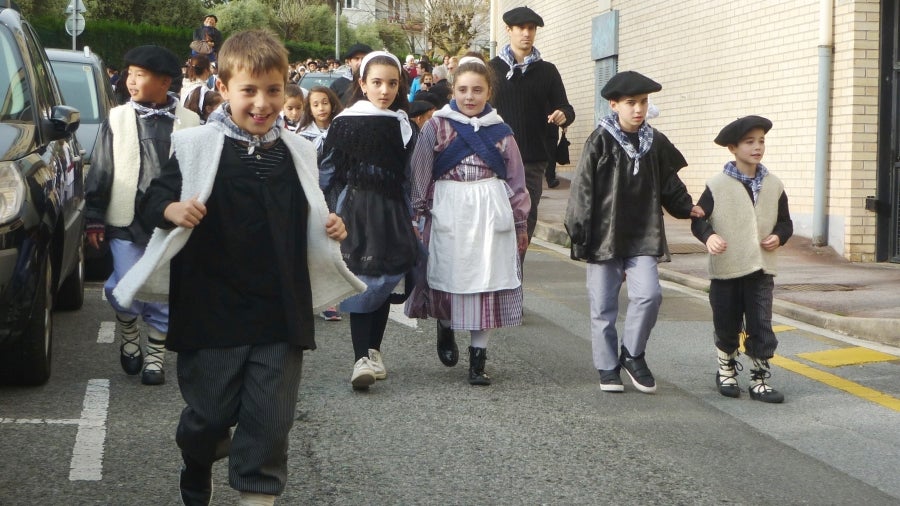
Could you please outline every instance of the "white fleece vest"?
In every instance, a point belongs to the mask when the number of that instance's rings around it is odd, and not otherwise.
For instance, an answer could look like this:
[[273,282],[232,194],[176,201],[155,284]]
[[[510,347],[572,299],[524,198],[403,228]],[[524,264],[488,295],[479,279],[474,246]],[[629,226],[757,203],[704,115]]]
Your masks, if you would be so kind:
[[[129,103],[111,109],[109,116],[109,124],[113,137],[113,180],[109,204],[107,209],[106,220],[107,224],[119,227],[130,226],[134,219],[135,199],[140,172],[140,144],[138,136],[137,117],[135,110]],[[181,129],[198,126],[200,122],[198,115],[178,104],[174,113],[176,117],[173,130],[177,131]]]
[[[341,255],[339,243],[326,235],[325,226],[329,212],[324,197],[318,185],[318,173],[316,151],[312,144],[296,134],[283,130],[281,138],[290,153],[309,206],[307,226],[307,259],[314,309],[328,307],[352,295],[365,291],[367,286],[348,269]],[[128,308],[136,297],[141,300],[167,300],[169,284],[169,262],[188,241],[193,229],[179,227],[169,230],[155,229],[143,256],[118,283],[112,294],[121,305]],[[218,169],[225,138],[224,134],[211,124],[174,133],[173,144],[183,178],[181,200],[196,196],[203,204],[209,198]]]
[[714,209],[709,221],[716,233],[725,239],[727,246],[726,252],[718,255],[709,255],[709,276],[713,279],[733,279],[761,270],[770,275],[777,275],[777,256],[774,251],[765,251],[760,245],[761,240],[771,234],[777,221],[778,203],[783,191],[783,184],[776,176],[769,174],[765,177],[755,207],[744,185],[736,179],[724,173],[720,173],[706,182],[714,198]]

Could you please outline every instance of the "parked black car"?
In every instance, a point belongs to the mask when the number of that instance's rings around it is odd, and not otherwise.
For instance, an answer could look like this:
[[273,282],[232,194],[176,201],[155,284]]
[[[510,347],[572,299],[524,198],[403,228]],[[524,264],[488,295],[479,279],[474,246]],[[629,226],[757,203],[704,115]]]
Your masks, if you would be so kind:
[[[110,110],[117,105],[113,90],[106,72],[106,66],[100,57],[86,47],[81,51],[47,48],[46,52],[57,80],[65,104],[77,108],[81,114],[80,125],[76,133],[79,143],[85,149],[84,166],[86,175],[90,170],[90,164],[94,147],[98,138],[101,124],[109,115]],[[108,243],[104,241],[99,249],[87,246],[85,250],[85,270],[87,279],[96,280],[105,280],[112,272],[112,257],[109,251]]]
[[51,67],[32,27],[13,9],[0,6],[0,381],[23,384],[42,384],[49,378],[53,330],[52,311],[54,307],[72,309],[80,308],[83,302],[84,278],[83,244],[84,176],[80,146],[75,136],[79,123],[79,111],[64,104]]

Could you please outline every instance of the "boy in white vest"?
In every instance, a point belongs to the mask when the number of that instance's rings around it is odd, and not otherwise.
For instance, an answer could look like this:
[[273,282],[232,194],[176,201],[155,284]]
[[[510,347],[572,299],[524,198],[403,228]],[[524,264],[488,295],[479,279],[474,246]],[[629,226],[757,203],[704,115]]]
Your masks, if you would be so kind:
[[765,136],[772,126],[772,122],[765,118],[751,115],[735,120],[723,128],[715,139],[717,144],[728,148],[736,159],[725,164],[723,172],[710,179],[698,202],[706,217],[693,219],[692,227],[693,234],[706,245],[709,253],[710,303],[712,308],[718,364],[716,384],[720,393],[728,397],[739,397],[741,391],[737,379],[737,371],[743,369],[736,360],[742,327],[746,331],[745,352],[752,362],[749,392],[750,398],[769,403],[782,403],[785,397],[767,383],[770,373],[769,359],[773,358],[778,342],[772,328],[773,279],[777,270],[775,251],[792,236],[793,226],[782,182],[760,163],[765,151]]
[[[209,115],[206,125],[172,134],[173,155],[144,195],[138,211],[143,223],[156,227],[144,255],[119,284],[112,296],[127,305],[138,292],[167,291],[170,313],[166,348],[177,353],[178,384],[186,404],[181,414],[175,437],[184,463],[179,480],[183,505],[209,505],[212,495],[212,466],[216,460],[228,457],[230,487],[241,493],[240,505],[271,505],[284,489],[287,477],[288,434],[294,421],[304,350],[315,349],[313,307],[325,307],[366,289],[364,284],[349,272],[341,257],[339,241],[347,235],[342,219],[329,212],[319,185],[316,151],[312,143],[286,130],[281,119],[289,68],[287,51],[281,42],[265,30],[238,32],[226,40],[219,51],[219,90],[226,102]],[[165,275],[168,283],[155,283],[159,274]]]
[[[181,78],[181,62],[177,56],[163,47],[147,45],[131,49],[124,56],[130,101],[111,110],[108,119],[102,124],[93,163],[86,180],[86,231],[89,245],[97,249],[106,240],[113,259],[113,272],[104,287],[108,299],[116,312],[116,332],[120,340],[120,364],[128,375],[141,374],[141,382],[146,385],[162,385],[165,381],[163,364],[168,323],[168,306],[162,302],[137,301],[127,306],[119,305],[110,295],[120,280],[143,253],[150,236],[135,216],[135,207],[152,179],[159,175],[161,166],[169,157],[172,131],[199,125],[199,116],[182,107],[177,99],[167,94],[173,80]],[[141,315],[148,328],[146,356],[142,351],[137,317]]]

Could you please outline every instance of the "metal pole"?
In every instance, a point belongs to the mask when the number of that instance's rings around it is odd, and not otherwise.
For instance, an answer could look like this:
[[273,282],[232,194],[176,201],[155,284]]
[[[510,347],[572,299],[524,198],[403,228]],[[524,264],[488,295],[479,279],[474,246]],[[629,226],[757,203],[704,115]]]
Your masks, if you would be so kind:
[[76,44],[77,22],[77,13],[78,15],[77,9],[73,9],[71,16],[72,22],[72,51],[76,50]]
[[828,242],[828,231],[826,201],[828,166],[828,132],[831,119],[830,114],[830,106],[833,48],[833,5],[832,0],[820,0],[820,11],[819,44],[818,48],[819,64],[817,100],[817,114],[814,183],[814,194],[811,243],[815,246],[826,246]]
[[335,11],[335,59],[340,62],[340,30],[339,26],[340,10],[340,0],[336,0]]

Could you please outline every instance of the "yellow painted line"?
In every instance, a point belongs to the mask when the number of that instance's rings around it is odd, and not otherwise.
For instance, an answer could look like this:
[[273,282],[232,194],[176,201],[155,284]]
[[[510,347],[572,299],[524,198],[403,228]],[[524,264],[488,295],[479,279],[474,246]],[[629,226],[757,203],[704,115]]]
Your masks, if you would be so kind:
[[773,325],[772,329],[773,329],[774,332],[781,332],[793,330],[796,330],[796,328],[792,326],[786,325]]
[[[792,330],[796,330],[796,328],[788,325],[773,325],[772,329],[775,333],[788,331]],[[747,333],[744,331],[739,332],[739,349],[742,353],[746,351],[745,348],[744,343],[747,337]]]
[[819,382],[895,411],[900,412],[900,399],[884,393],[845,379],[830,373],[819,370],[796,361],[779,356],[771,358],[770,363]]
[[862,347],[846,347],[816,352],[800,353],[797,356],[818,364],[829,367],[838,367],[850,365],[856,365],[868,363],[894,361],[898,360],[898,357],[888,354]]

